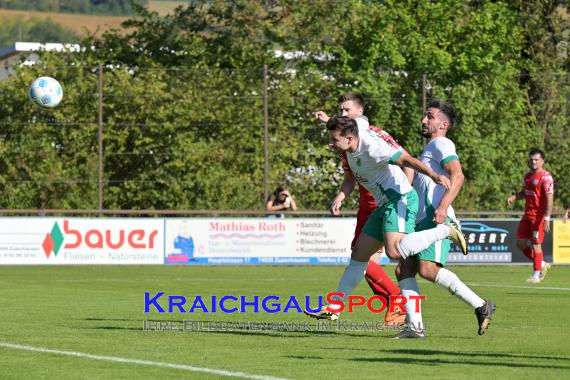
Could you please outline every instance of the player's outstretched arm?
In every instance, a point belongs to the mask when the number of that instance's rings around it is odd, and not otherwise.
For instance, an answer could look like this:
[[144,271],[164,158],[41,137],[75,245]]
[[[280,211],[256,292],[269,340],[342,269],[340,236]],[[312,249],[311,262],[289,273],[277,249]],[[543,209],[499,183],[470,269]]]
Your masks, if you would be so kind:
[[330,205],[329,210],[332,215],[336,216],[340,215],[340,209],[345,198],[349,196],[355,188],[356,184],[356,180],[353,174],[349,171],[344,171],[344,179],[339,192],[332,201]]
[[446,176],[438,174],[422,162],[416,159],[403,150],[401,154],[395,162],[395,163],[402,167],[408,167],[413,169],[428,176],[434,180],[438,184],[444,187],[446,190],[450,188],[450,180]]
[[325,123],[329,121],[330,117],[324,112],[322,111],[318,111],[314,113],[315,118],[319,121],[325,122]]
[[437,223],[444,223],[447,216],[447,210],[459,193],[464,182],[464,176],[459,160],[453,160],[444,164],[443,168],[449,173],[450,187],[444,194],[437,209],[435,210],[434,221]]

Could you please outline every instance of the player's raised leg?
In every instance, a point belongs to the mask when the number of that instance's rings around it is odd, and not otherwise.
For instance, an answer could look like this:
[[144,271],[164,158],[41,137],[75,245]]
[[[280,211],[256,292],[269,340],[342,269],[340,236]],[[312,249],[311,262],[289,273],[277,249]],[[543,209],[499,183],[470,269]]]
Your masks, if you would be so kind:
[[[361,234],[352,253],[349,265],[346,267],[335,292],[344,294],[344,297],[333,297],[333,299],[340,300],[348,300],[348,296],[352,293],[353,289],[362,281],[370,257],[382,247],[382,241],[376,239],[365,232]],[[315,312],[308,310],[304,310],[305,314],[313,318],[320,319],[329,319],[334,320],[338,319],[340,312],[333,311],[340,307],[337,305],[324,305],[319,311]]]
[[466,239],[456,223],[452,222],[448,222],[444,224],[440,224],[433,228],[409,234],[397,240],[391,240],[396,245],[391,247],[393,258],[398,258],[397,255],[405,260],[408,257],[416,255],[434,243],[442,240],[448,238],[461,248],[464,255],[468,254]]

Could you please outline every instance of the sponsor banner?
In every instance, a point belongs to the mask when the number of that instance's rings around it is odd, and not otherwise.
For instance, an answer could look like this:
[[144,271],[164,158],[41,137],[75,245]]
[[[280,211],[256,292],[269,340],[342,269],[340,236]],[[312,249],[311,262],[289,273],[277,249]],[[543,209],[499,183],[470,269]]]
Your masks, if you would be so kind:
[[553,237],[554,241],[553,246],[553,263],[563,263],[567,264],[570,263],[570,223],[564,223],[559,220],[555,220],[553,228]]
[[[352,218],[287,219],[273,218],[229,218],[201,219],[167,219],[165,229],[166,249],[164,263],[169,264],[259,264],[327,264],[331,265],[346,264],[350,261],[350,245],[353,237],[356,219]],[[385,255],[382,261],[389,262]]]
[[0,264],[45,264],[49,265],[68,264],[159,264],[163,263],[164,241],[164,221],[160,219],[111,219],[95,218],[91,219],[77,218],[0,218]]
[[[187,219],[171,218],[70,218],[32,217],[28,218],[6,217],[0,219],[0,264],[47,264],[190,264],[217,265],[281,264],[290,265],[346,265],[350,259],[350,246],[353,236],[356,218],[191,218]],[[467,256],[462,255],[457,247],[452,246],[448,262],[472,264],[499,263],[529,263],[528,259],[516,248],[516,233],[519,219],[472,219],[462,221],[462,229],[466,236],[470,252]],[[570,263],[570,226],[555,220],[552,234],[547,234],[542,245],[546,261],[552,261],[554,234],[555,238],[555,262]],[[388,258],[383,254],[381,263],[389,263]]]
[[[520,219],[465,219],[461,221],[461,227],[467,241],[469,254],[464,256],[456,245],[452,244],[448,260],[449,263],[528,263],[529,261],[516,246],[516,233]],[[552,261],[552,234],[545,234],[545,238],[542,246],[546,261]]]

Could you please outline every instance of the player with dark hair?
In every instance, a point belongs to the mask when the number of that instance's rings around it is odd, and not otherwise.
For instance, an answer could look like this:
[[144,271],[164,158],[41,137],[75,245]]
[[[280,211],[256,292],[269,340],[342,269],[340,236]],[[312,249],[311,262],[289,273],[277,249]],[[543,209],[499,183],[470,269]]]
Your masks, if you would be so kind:
[[[445,134],[454,126],[456,115],[452,104],[441,100],[431,100],[421,120],[421,135],[427,142],[420,157],[421,161],[437,173],[450,177],[450,186],[448,190],[437,184],[430,178],[420,173],[416,173],[413,182],[413,187],[417,192],[420,200],[416,220],[415,231],[421,231],[435,227],[441,223],[453,221],[458,225],[452,203],[459,193],[464,181],[462,169],[454,144]],[[450,248],[450,240],[442,240],[431,245],[417,255],[401,262],[397,271],[397,275],[403,297],[419,296],[419,287],[415,278],[417,272],[423,278],[442,287],[461,300],[471,306],[475,313],[478,324],[478,334],[483,336],[489,325],[496,307],[493,301],[483,299],[466,285],[456,274],[444,267],[447,261]],[[422,326],[421,330],[410,328],[401,332],[394,338],[423,338],[424,334],[420,303],[410,306],[406,305],[409,326]]]
[[[405,321],[406,317],[398,308],[394,312],[390,312],[389,304],[390,300],[390,295],[395,296],[400,295],[400,289],[386,273],[380,264],[380,256],[382,249],[372,256],[368,263],[365,274],[365,279],[375,295],[382,297],[388,305],[384,321],[397,324]],[[359,121],[364,124],[368,124],[368,128],[379,136],[390,145],[400,150],[403,149],[389,133],[377,127],[370,125],[364,114],[365,103],[364,99],[360,94],[349,92],[338,96],[339,114]],[[359,193],[359,202],[354,237],[351,244],[351,249],[354,249],[357,240],[361,233],[368,218],[377,207],[376,201],[370,192],[359,183],[358,187]],[[346,152],[340,152],[344,174],[344,181],[341,188],[345,188],[348,192],[350,185],[355,179],[347,160]],[[339,215],[343,199],[349,194],[340,192],[331,203],[330,210],[332,215]],[[317,119],[326,123],[330,118],[325,112],[319,111],[315,113]]]
[[552,175],[547,171],[543,169],[545,158],[544,151],[534,148],[528,152],[528,164],[530,169],[525,176],[522,189],[514,195],[507,198],[507,205],[510,206],[517,200],[525,199],[525,207],[523,216],[519,224],[516,237],[517,241],[517,246],[523,253],[528,258],[533,262],[533,273],[527,280],[528,283],[539,283],[543,281],[550,266],[551,265],[545,262],[541,245],[544,239],[544,234],[550,232],[550,222],[553,208],[554,190],[554,185]]
[[[384,244],[388,256],[393,259],[405,259],[417,254],[437,241],[449,238],[462,248],[463,253],[467,254],[466,242],[462,233],[453,223],[441,224],[434,228],[419,232],[414,232],[415,218],[418,208],[418,197],[400,166],[409,167],[428,176],[436,183],[448,189],[451,181],[445,176],[438,174],[420,161],[412,157],[406,152],[392,147],[366,126],[348,117],[341,116],[332,118],[326,123],[331,145],[336,149],[347,154],[348,161],[355,178],[373,195],[378,206],[368,219],[351,255],[351,261],[345,270],[336,291],[344,296],[337,298],[345,301],[362,279],[370,258]],[[334,312],[336,305],[326,305],[316,312],[304,311],[307,315],[316,318],[338,319],[338,313]],[[355,179],[349,188],[344,183],[336,199],[343,199],[354,189]]]

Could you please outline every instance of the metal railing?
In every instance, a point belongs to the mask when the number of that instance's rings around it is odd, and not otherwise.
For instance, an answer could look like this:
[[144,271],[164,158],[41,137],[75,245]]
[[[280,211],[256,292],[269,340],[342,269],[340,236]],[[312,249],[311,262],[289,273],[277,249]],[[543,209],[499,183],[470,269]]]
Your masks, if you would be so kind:
[[[194,217],[201,216],[217,217],[222,216],[244,216],[255,217],[273,215],[284,215],[294,217],[298,217],[331,216],[327,210],[279,211],[271,212],[263,210],[175,210],[135,209],[104,209],[104,210],[92,209],[0,209],[0,216],[107,216],[190,216]],[[513,218],[522,216],[522,211],[456,211],[456,215],[461,218],[502,218],[506,217]],[[341,217],[352,217],[356,216],[356,210],[346,210],[342,212]],[[554,216],[562,216],[564,212],[554,213]]]

